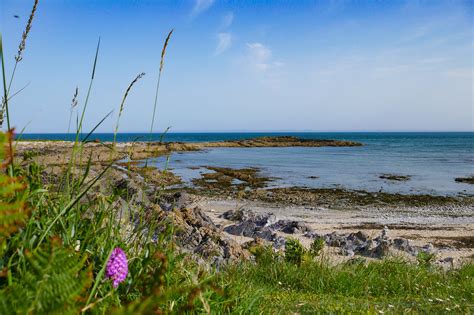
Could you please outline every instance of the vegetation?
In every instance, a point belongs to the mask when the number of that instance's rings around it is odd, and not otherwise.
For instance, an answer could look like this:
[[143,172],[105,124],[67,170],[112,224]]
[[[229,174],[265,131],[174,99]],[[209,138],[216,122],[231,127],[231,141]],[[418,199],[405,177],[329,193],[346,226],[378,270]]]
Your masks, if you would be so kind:
[[233,313],[293,314],[342,313],[473,313],[474,274],[474,265],[465,265],[460,269],[446,272],[422,265],[416,265],[395,259],[367,263],[359,259],[355,259],[347,263],[335,266],[324,260],[303,260],[300,266],[290,263],[268,250],[263,254],[259,255],[256,264],[244,263],[231,267],[219,276],[220,284],[225,286],[227,294],[233,298]]
[[[33,152],[27,154],[22,164],[16,162],[13,152],[11,121],[8,109],[14,72],[7,85],[2,47],[0,39],[4,93],[1,111],[6,115],[9,133],[0,133],[0,314],[69,314],[88,313],[92,314],[115,313],[119,314],[180,313],[249,313],[382,312],[472,312],[474,285],[474,265],[469,265],[447,272],[434,268],[428,263],[414,265],[398,260],[364,263],[358,261],[336,266],[310,256],[297,240],[288,240],[285,254],[278,254],[268,247],[254,249],[255,262],[247,261],[229,265],[219,271],[200,264],[177,250],[173,240],[173,226],[161,218],[158,212],[140,208],[136,211],[140,215],[127,223],[122,216],[119,198],[124,198],[128,205],[127,192],[119,189],[95,189],[98,183],[107,187],[107,182],[103,180],[113,162],[103,167],[102,172],[90,177],[91,158],[83,154],[84,144],[97,126],[81,141],[83,119],[93,84],[100,43],[98,43],[90,82],[81,114],[77,118],[76,137],[68,165],[60,182],[50,186],[42,181],[41,166],[32,162]],[[38,2],[36,0],[15,59],[15,68],[21,60]],[[120,115],[132,85],[143,75],[139,75],[129,86],[120,105]],[[315,257],[321,252],[323,245],[319,242],[310,247]],[[120,266],[120,279],[112,279],[112,265]],[[77,88],[71,109],[76,108]],[[423,262],[431,260],[420,257]],[[167,46],[171,32],[165,42]],[[159,73],[161,77],[162,59]]]

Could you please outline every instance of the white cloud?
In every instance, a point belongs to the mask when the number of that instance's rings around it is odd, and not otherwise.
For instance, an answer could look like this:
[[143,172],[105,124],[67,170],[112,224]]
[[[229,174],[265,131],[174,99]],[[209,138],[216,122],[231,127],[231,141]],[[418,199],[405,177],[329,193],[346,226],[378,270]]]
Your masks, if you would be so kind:
[[250,65],[256,70],[262,72],[266,72],[271,69],[282,67],[284,64],[280,61],[274,61],[273,59],[272,52],[269,48],[264,45],[260,43],[247,43],[247,58]]
[[223,33],[219,33],[217,36],[218,40],[218,43],[214,54],[217,55],[221,54],[230,48],[232,44],[232,36],[230,33],[224,32]]
[[226,29],[232,25],[234,19],[234,15],[233,12],[230,12],[228,13],[222,17],[222,20],[220,28],[222,29]]
[[215,0],[196,0],[194,7],[191,13],[191,16],[196,16],[202,13],[207,10],[214,4]]

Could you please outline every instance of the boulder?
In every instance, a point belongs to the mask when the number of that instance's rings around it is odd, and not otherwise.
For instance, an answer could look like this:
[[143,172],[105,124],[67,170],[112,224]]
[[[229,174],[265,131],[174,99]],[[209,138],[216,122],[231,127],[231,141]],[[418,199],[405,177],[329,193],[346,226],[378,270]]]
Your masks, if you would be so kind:
[[312,229],[308,227],[305,223],[299,221],[287,220],[280,220],[270,226],[272,229],[283,232],[289,234],[294,234],[307,233],[312,231]]

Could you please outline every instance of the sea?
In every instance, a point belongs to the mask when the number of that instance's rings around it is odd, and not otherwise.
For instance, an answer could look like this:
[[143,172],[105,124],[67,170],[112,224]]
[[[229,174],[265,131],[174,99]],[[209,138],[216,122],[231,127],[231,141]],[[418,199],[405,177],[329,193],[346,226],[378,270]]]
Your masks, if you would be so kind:
[[[248,148],[211,148],[195,152],[176,152],[167,157],[154,158],[147,162],[162,168],[168,168],[188,182],[206,172],[210,172],[205,166],[214,166],[236,168],[257,167],[263,176],[273,178],[268,187],[344,188],[345,189],[408,194],[457,195],[474,195],[474,185],[456,182],[454,178],[474,176],[474,132],[252,132],[216,133],[172,133],[151,135],[144,133],[122,133],[117,135],[117,141],[157,141],[162,140],[168,142],[200,142],[245,139],[266,136],[294,136],[305,139],[331,139],[357,141],[364,145],[359,147],[330,147]],[[20,137],[24,140],[74,140],[75,134],[24,134]],[[408,181],[390,181],[379,177],[384,174],[411,176]],[[89,138],[102,141],[111,141],[114,134],[97,133]]]

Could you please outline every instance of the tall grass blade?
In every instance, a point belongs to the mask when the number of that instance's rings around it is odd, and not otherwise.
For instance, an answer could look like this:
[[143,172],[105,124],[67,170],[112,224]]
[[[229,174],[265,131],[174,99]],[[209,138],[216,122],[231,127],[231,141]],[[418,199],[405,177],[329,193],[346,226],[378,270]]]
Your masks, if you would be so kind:
[[[162,49],[161,56],[159,72],[157,82],[157,86],[156,86],[154,102],[152,118],[150,129],[150,137],[149,141],[152,141],[152,137],[155,119],[156,113],[157,101],[158,97],[161,78],[164,66],[164,59],[166,54],[166,50],[169,43],[169,41],[174,30],[173,28],[168,34],[166,38]],[[145,167],[147,167],[148,163],[148,157],[145,162]]]
[[95,126],[87,135],[82,141],[84,143],[86,143],[88,139],[99,126],[114,112],[112,111],[111,111],[103,117]]
[[8,104],[8,92],[6,84],[6,79],[5,66],[4,57],[3,44],[2,35],[0,32],[0,53],[2,65],[2,69],[3,89],[3,103],[5,110],[6,117],[7,123],[7,129],[10,130],[11,128],[10,122],[10,118]]
[[119,125],[119,121],[124,108],[124,105],[127,97],[131,89],[138,80],[142,78],[145,74],[145,73],[141,72],[143,73],[138,74],[135,78],[129,85],[123,97],[122,101],[120,105],[117,121],[116,126],[114,133],[113,143],[115,147],[116,140],[116,136],[118,132]]
[[68,132],[67,132],[69,135],[70,131],[71,120],[72,118],[73,112],[78,103],[78,99],[77,101],[78,95],[78,87],[76,87],[75,92],[73,96],[72,103],[71,101],[70,113],[68,125]]
[[[7,114],[7,119],[8,129],[9,131],[11,127],[9,123],[10,119],[8,114],[9,114],[7,101],[10,91],[15,75],[18,64],[23,58],[23,53],[26,47],[26,41],[32,26],[33,19],[38,5],[38,0],[35,0],[34,4],[24,31],[22,35],[22,39],[19,45],[18,51],[15,57],[15,63],[5,95],[1,105],[0,111],[2,112],[2,115]],[[6,84],[5,72],[3,73],[4,86]],[[3,124],[3,118],[0,122],[0,129]],[[3,50],[2,53],[2,67],[4,67],[3,64]]]
[[170,39],[174,29],[172,29],[169,33],[165,40],[161,55],[161,58],[159,71],[156,89],[155,94],[153,112],[150,130],[150,140],[151,142],[151,137],[153,130],[156,112],[157,101],[158,97],[161,78],[164,66],[164,59],[166,54],[166,50]]
[[81,133],[82,129],[82,125],[84,117],[88,103],[93,83],[95,76],[96,69],[98,57],[98,55],[100,47],[101,38],[99,37],[97,45],[96,50],[93,66],[91,78],[85,100],[84,105],[77,129],[76,134],[76,138],[75,142],[78,142],[79,138],[79,134]]
[[[0,53],[2,65],[2,70],[3,86],[4,96],[5,112],[7,116],[7,123],[8,131],[12,133],[12,130],[10,124],[10,118],[8,106],[8,93],[6,85],[5,65],[3,47],[2,35],[0,32]],[[10,170],[10,175],[13,175],[14,163],[14,158],[12,157],[10,161],[10,165],[9,172]],[[13,152],[12,140],[12,136],[8,138],[10,152]]]

